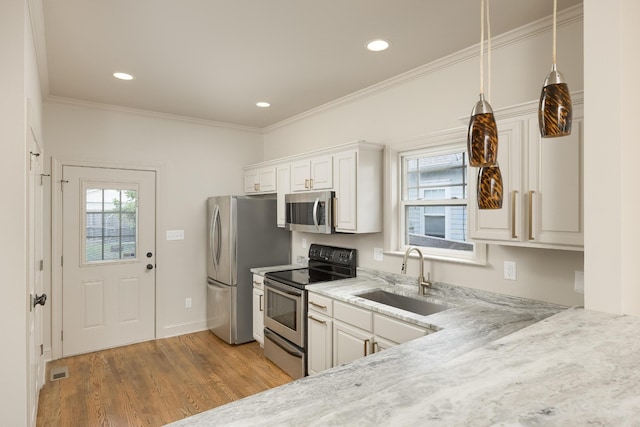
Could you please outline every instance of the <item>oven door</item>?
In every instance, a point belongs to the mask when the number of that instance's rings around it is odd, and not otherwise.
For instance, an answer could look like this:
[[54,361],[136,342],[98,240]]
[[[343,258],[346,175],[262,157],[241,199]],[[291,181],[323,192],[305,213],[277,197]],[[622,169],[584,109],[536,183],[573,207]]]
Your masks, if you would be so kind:
[[299,289],[265,278],[264,285],[264,297],[265,301],[264,322],[264,326],[289,341],[304,349],[305,345],[305,330],[306,291]]

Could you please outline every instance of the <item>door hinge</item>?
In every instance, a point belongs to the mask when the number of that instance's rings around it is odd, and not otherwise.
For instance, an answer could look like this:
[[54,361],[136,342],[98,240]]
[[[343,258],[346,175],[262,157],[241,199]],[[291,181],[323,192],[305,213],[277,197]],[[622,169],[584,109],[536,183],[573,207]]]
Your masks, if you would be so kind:
[[63,266],[63,256],[61,256],[61,266]]
[[40,344],[40,354],[42,357],[43,353],[44,355],[43,344]]
[[41,258],[39,266],[40,271],[43,271],[44,267],[44,262]]
[[63,341],[63,330],[61,330],[61,341]]

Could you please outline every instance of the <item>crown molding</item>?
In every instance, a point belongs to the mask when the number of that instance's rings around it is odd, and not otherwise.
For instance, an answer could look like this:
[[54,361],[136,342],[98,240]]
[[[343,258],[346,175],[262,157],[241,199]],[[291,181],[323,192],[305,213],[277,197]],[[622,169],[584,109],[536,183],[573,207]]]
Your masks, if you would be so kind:
[[[335,100],[271,125],[263,128],[264,134],[338,106],[346,104],[422,77],[457,64],[477,58],[479,55],[478,51],[479,43],[421,66]],[[552,30],[552,15],[548,16],[492,38],[492,50],[498,50],[531,38]],[[583,20],[583,5],[577,5],[557,13],[557,27],[565,26]]]
[[123,113],[145,117],[177,121],[185,123],[221,128],[236,130],[259,134],[264,133],[261,128],[226,123],[178,115],[133,108],[80,100],[76,99],[50,95],[46,97],[45,102],[79,106],[89,108]]

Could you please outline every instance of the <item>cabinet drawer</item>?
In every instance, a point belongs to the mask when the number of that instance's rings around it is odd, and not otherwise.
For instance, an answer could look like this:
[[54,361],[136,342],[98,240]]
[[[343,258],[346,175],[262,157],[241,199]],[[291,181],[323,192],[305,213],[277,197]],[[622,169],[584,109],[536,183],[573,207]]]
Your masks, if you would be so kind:
[[260,275],[256,274],[254,274],[253,277],[253,288],[262,289],[263,289],[264,281],[264,277]]
[[375,335],[399,344],[404,343],[423,336],[427,334],[426,329],[414,325],[408,324],[402,321],[384,316],[376,313],[373,318]]
[[308,306],[309,312],[316,312],[324,314],[330,317],[333,317],[333,300],[324,296],[323,296],[309,292],[308,297]]
[[334,303],[334,318],[341,321],[357,327],[368,332],[372,332],[373,328],[372,314],[371,311],[348,304],[336,301]]

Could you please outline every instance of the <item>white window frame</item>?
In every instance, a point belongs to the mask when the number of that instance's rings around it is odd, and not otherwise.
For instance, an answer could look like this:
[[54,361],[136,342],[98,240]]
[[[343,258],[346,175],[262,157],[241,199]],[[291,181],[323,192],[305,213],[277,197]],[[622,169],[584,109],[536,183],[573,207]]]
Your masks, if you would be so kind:
[[[392,192],[396,208],[392,212],[392,221],[395,225],[395,232],[390,234],[391,240],[386,240],[397,249],[388,253],[403,253],[411,246],[405,243],[405,227],[406,223],[405,210],[406,206],[425,205],[429,206],[440,205],[467,205],[467,221],[475,212],[475,207],[469,202],[476,199],[468,194],[475,186],[471,185],[470,179],[474,179],[476,169],[467,165],[467,199],[452,199],[421,201],[411,201],[405,200],[407,195],[404,177],[404,158],[416,156],[434,156],[458,153],[466,151],[466,133],[461,130],[454,130],[437,134],[424,139],[421,144],[414,142],[411,146],[404,148],[398,147],[388,158],[390,171],[395,169],[396,173],[391,182],[395,181],[397,190]],[[466,251],[424,247],[419,247],[425,257],[430,259],[470,264],[486,265],[486,244],[472,241],[469,237],[469,227],[467,222],[466,232],[466,241],[474,246],[473,251]]]

